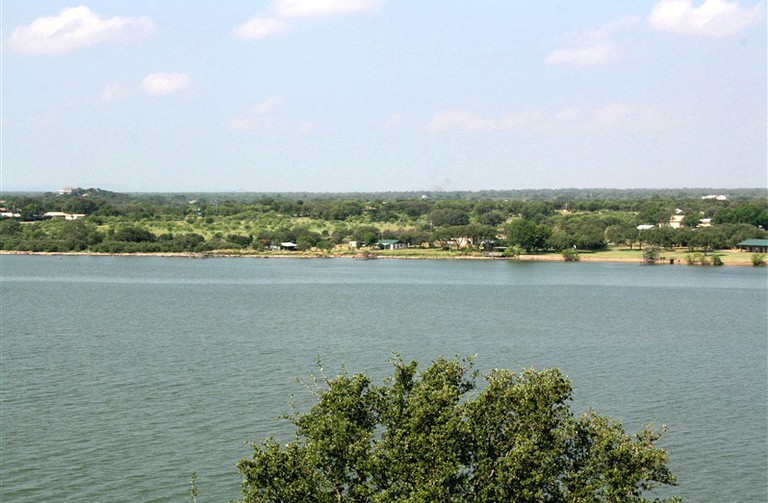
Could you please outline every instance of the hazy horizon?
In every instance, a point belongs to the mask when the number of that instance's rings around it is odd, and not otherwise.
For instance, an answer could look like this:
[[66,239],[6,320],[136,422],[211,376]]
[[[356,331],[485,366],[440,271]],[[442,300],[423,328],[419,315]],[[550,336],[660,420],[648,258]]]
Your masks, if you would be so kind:
[[434,194],[470,194],[493,193],[503,194],[507,193],[550,192],[556,193],[579,192],[646,192],[650,193],[681,192],[705,193],[709,195],[728,195],[732,192],[761,192],[768,193],[768,187],[650,187],[630,187],[626,188],[604,187],[585,187],[581,188],[571,187],[552,188],[548,187],[532,187],[508,189],[448,190],[387,190],[375,191],[361,190],[339,191],[314,191],[308,190],[286,191],[217,190],[163,190],[119,191],[104,187],[82,186],[67,186],[56,189],[0,189],[0,194],[38,194],[57,193],[62,189],[101,190],[117,194],[167,194],[172,195],[195,194],[282,195],[347,195],[404,194],[416,196]]

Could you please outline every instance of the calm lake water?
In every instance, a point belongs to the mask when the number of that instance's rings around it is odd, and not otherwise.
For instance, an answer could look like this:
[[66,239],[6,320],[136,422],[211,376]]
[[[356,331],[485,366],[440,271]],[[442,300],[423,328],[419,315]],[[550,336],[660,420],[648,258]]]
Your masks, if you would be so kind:
[[188,502],[191,473],[198,472],[199,501],[207,503],[239,498],[241,479],[234,464],[250,452],[244,441],[259,441],[271,435],[288,440],[291,429],[276,417],[290,410],[291,395],[303,411],[312,403],[310,393],[295,380],[317,372],[316,359],[321,356],[325,372],[332,375],[342,367],[381,378],[388,373],[391,352],[426,363],[439,355],[476,354],[479,369],[557,366],[573,380],[575,412],[592,407],[634,431],[651,420],[670,428],[663,442],[680,485],[672,492],[694,502],[768,501],[768,271],[749,267],[712,268],[623,264],[321,259],[188,259],[117,257],[0,256],[0,500],[7,502],[59,501]]

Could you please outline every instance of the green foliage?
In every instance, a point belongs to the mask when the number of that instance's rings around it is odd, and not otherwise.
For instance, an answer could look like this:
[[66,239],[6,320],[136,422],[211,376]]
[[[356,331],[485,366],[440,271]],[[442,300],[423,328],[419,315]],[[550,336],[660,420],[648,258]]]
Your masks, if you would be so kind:
[[507,217],[505,214],[500,211],[496,210],[492,210],[487,212],[479,214],[478,217],[478,221],[482,224],[496,227],[505,221]]
[[511,246],[509,246],[504,250],[503,255],[505,257],[514,258],[518,258],[522,254],[524,250],[520,247],[515,245]]
[[605,238],[607,241],[616,245],[626,245],[631,249],[635,242],[637,242],[639,238],[639,232],[634,223],[624,223],[620,224],[615,224],[607,227],[604,232]]
[[649,426],[632,436],[626,434],[620,424],[592,411],[574,417],[569,408],[572,390],[569,380],[557,370],[495,370],[486,376],[481,389],[470,359],[438,359],[420,373],[416,362],[393,358],[394,373],[379,387],[363,374],[344,374],[316,383],[317,403],[306,414],[297,412],[289,418],[296,427],[296,438],[283,447],[271,438],[254,447],[252,458],[239,461],[238,467],[243,476],[243,502],[313,501],[318,502],[383,502],[406,501],[478,502],[601,501],[644,502],[643,493],[656,487],[677,483],[667,467],[668,455],[654,445],[662,435]]
[[697,265],[697,264],[705,266],[711,265],[714,266],[722,266],[723,262],[720,255],[711,255],[709,256],[702,253],[696,252],[691,254],[687,254],[685,258],[688,265]]
[[[436,242],[447,248],[459,243],[470,253],[477,248],[490,248],[501,235],[507,240],[506,244],[521,247],[528,251],[573,248],[589,251],[604,248],[609,242],[618,246],[653,245],[663,249],[686,247],[692,252],[731,248],[743,240],[768,236],[758,225],[768,226],[764,219],[768,206],[764,189],[729,190],[729,201],[701,200],[708,191],[693,189],[667,190],[546,190],[427,193],[331,194],[120,194],[98,189],[76,189],[70,194],[5,195],[4,208],[21,216],[0,221],[0,249],[57,252],[78,251],[120,253],[145,252],[198,252],[211,250],[250,249],[263,251],[283,241],[295,242],[303,250],[324,250],[353,241],[367,247],[381,239],[398,239],[412,246],[430,246]],[[639,223],[665,222],[677,207],[691,217],[691,225],[697,216],[713,218],[713,227],[677,229],[663,227],[640,233],[636,228]],[[47,211],[77,212],[87,216],[72,222],[42,218]]]
[[655,246],[648,246],[643,250],[642,255],[644,264],[652,265],[657,263],[657,262],[661,257],[659,248]]
[[765,266],[766,264],[766,255],[764,254],[754,254],[750,256],[752,265],[757,267],[760,266]]
[[521,218],[514,220],[505,226],[506,240],[507,244],[512,246],[517,245],[523,248],[528,252],[535,250],[545,249],[552,232],[548,226],[541,224],[537,224],[532,221]]
[[461,226],[469,224],[469,216],[467,212],[458,208],[445,208],[433,210],[429,215],[429,220],[434,227],[455,226]]
[[756,227],[761,227],[768,230],[768,200],[763,198],[756,201],[751,201],[740,204],[732,204],[727,207],[719,209],[714,215],[713,220],[716,224],[731,223],[740,223],[749,224]]
[[569,262],[579,261],[580,260],[580,256],[577,250],[570,248],[566,249],[561,252],[563,257],[564,261]]
[[584,250],[593,250],[605,248],[607,244],[605,233],[606,229],[610,226],[607,220],[601,215],[585,214],[574,214],[560,217],[554,221],[551,237],[549,239],[549,245],[558,250],[575,247]]
[[116,230],[111,240],[117,241],[137,243],[144,242],[154,242],[156,238],[153,233],[146,229],[132,226],[133,227],[127,227]]

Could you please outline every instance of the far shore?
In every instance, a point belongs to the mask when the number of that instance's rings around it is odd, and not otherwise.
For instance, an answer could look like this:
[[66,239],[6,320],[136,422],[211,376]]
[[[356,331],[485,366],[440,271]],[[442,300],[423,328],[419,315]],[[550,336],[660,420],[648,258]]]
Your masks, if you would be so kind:
[[[72,252],[44,252],[0,250],[0,255],[80,256],[147,257],[200,259],[215,258],[258,258],[262,259],[273,258],[340,258],[370,260],[375,259],[424,260],[498,260],[525,262],[565,262],[563,256],[559,253],[524,254],[514,257],[489,256],[478,252],[470,253],[446,252],[424,249],[410,249],[394,251],[372,251],[363,256],[352,253],[309,251],[283,252],[235,252],[224,250],[199,253],[192,252],[124,253]],[[578,262],[619,263],[643,263],[640,250],[613,249],[604,251],[588,252],[579,252]],[[719,250],[706,256],[718,255],[725,266],[752,266],[750,253],[734,250]],[[691,253],[683,250],[665,251],[655,265],[696,265],[687,263]]]

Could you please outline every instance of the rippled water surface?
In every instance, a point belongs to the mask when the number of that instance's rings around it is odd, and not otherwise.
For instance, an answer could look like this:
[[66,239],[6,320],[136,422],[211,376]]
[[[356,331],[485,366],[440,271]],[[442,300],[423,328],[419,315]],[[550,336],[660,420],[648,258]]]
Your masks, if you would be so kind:
[[693,502],[768,501],[768,306],[766,270],[747,267],[712,268],[623,264],[517,263],[502,261],[359,261],[344,259],[224,259],[196,260],[163,258],[0,256],[0,317],[0,500],[10,502],[57,501],[166,502],[189,501],[190,474],[197,471],[200,502],[226,501],[240,497],[240,478],[234,463],[250,453],[244,441],[259,441],[270,435],[287,440],[291,430],[277,416],[290,410],[291,396],[305,410],[312,398],[296,379],[316,372],[315,361],[319,355],[328,374],[345,367],[383,378],[391,351],[426,362],[439,355],[476,354],[480,369],[559,366],[574,382],[576,412],[590,406],[635,430],[650,420],[670,426],[663,442],[680,485],[673,492]]

